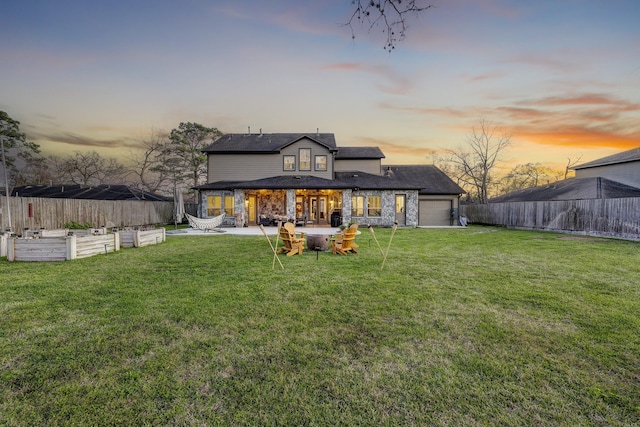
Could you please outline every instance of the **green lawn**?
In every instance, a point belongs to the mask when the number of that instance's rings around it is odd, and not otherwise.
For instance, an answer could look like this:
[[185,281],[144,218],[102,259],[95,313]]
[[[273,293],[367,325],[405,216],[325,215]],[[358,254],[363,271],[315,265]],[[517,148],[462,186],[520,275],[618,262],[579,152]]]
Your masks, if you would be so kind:
[[[381,270],[382,255],[366,228],[358,238],[360,253],[346,257],[323,253],[281,258],[286,270],[272,269],[273,254],[264,236],[171,236],[161,245],[59,263],[11,263],[0,259],[0,425],[356,425],[515,426],[599,425],[626,426],[640,423],[640,244],[626,241],[580,238],[556,234],[471,226],[465,229],[398,229],[385,268]],[[392,230],[375,229],[380,243],[385,249]]]

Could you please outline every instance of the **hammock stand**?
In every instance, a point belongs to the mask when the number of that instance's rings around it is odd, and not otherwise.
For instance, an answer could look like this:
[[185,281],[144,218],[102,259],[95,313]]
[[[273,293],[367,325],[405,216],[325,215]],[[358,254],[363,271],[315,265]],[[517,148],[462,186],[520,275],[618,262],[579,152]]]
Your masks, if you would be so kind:
[[225,217],[225,213],[220,215],[212,218],[208,218],[204,219],[195,217],[186,213],[185,214],[191,227],[195,229],[200,229],[206,231],[212,230],[218,232],[224,232],[224,230],[221,230],[220,227]]

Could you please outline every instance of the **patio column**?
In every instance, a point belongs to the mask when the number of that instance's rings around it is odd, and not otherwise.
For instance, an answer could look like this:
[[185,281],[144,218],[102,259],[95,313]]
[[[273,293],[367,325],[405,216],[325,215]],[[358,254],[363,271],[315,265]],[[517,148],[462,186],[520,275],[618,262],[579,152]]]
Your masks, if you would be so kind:
[[234,215],[235,217],[236,227],[244,227],[244,226],[248,219],[245,210],[245,197],[244,190],[234,189],[234,200],[235,210]]
[[345,189],[342,193],[342,223],[346,226],[351,220],[351,203],[352,189]]
[[286,189],[286,213],[287,219],[293,219],[295,222],[296,214],[296,194],[295,189]]

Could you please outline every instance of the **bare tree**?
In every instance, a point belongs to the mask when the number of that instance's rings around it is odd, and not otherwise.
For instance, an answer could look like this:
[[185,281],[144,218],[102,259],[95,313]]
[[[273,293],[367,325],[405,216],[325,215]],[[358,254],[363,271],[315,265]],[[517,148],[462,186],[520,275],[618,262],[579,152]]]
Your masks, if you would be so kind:
[[475,194],[475,199],[480,203],[486,203],[489,197],[489,187],[494,184],[494,178],[492,172],[504,150],[511,145],[511,135],[506,133],[495,125],[482,119],[478,126],[474,126],[471,133],[467,138],[467,148],[451,149],[445,150],[447,154],[447,160],[452,166],[452,172],[458,181],[466,189]]
[[574,166],[580,162],[582,156],[580,156],[574,161],[572,161],[571,158],[568,158],[568,162],[565,168],[564,179],[567,179],[569,174],[569,172]]
[[554,170],[539,163],[527,163],[517,165],[506,175],[500,181],[500,194],[505,194],[527,188],[534,187],[558,181],[562,178],[562,171]]
[[64,180],[75,184],[92,185],[120,183],[124,181],[128,172],[126,167],[113,158],[105,158],[95,151],[87,152],[82,152],[76,151],[74,154],[62,159],[59,163],[59,176]]
[[386,36],[386,41],[383,49],[393,50],[398,42],[402,40],[406,37],[407,25],[407,16],[414,14],[418,14],[434,6],[421,0],[352,0],[355,10],[346,25],[351,29],[353,39],[355,37],[354,24],[364,25],[368,25],[369,31],[378,26],[382,26],[382,31]]
[[171,193],[171,177],[166,168],[158,166],[165,164],[165,153],[167,152],[168,136],[165,132],[152,130],[149,136],[141,139],[140,143],[142,150],[137,152],[132,152],[129,159],[131,165],[132,171],[136,178],[136,185],[142,189],[154,193],[160,192]]

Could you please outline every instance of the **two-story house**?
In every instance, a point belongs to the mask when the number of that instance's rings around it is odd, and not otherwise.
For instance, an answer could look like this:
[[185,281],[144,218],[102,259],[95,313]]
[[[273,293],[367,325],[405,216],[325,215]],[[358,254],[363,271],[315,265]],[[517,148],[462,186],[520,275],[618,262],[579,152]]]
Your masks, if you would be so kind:
[[538,201],[630,198],[640,197],[640,147],[639,147],[572,167],[575,171],[575,178],[567,179],[517,191],[491,199],[490,203]]
[[394,166],[381,164],[385,154],[377,147],[338,147],[333,133],[283,133],[265,134],[261,132],[250,134],[225,134],[202,151],[208,155],[208,183],[195,188],[199,193],[199,217],[206,218],[225,213],[229,217],[233,217],[237,226],[258,224],[265,219],[291,220],[301,225],[336,225],[343,223],[355,222],[363,225],[390,226],[397,222],[399,226],[457,225],[457,210],[463,190],[439,169],[431,165]]
[[577,179],[584,178],[601,177],[633,187],[640,188],[640,147],[639,147],[579,165],[573,167]]

